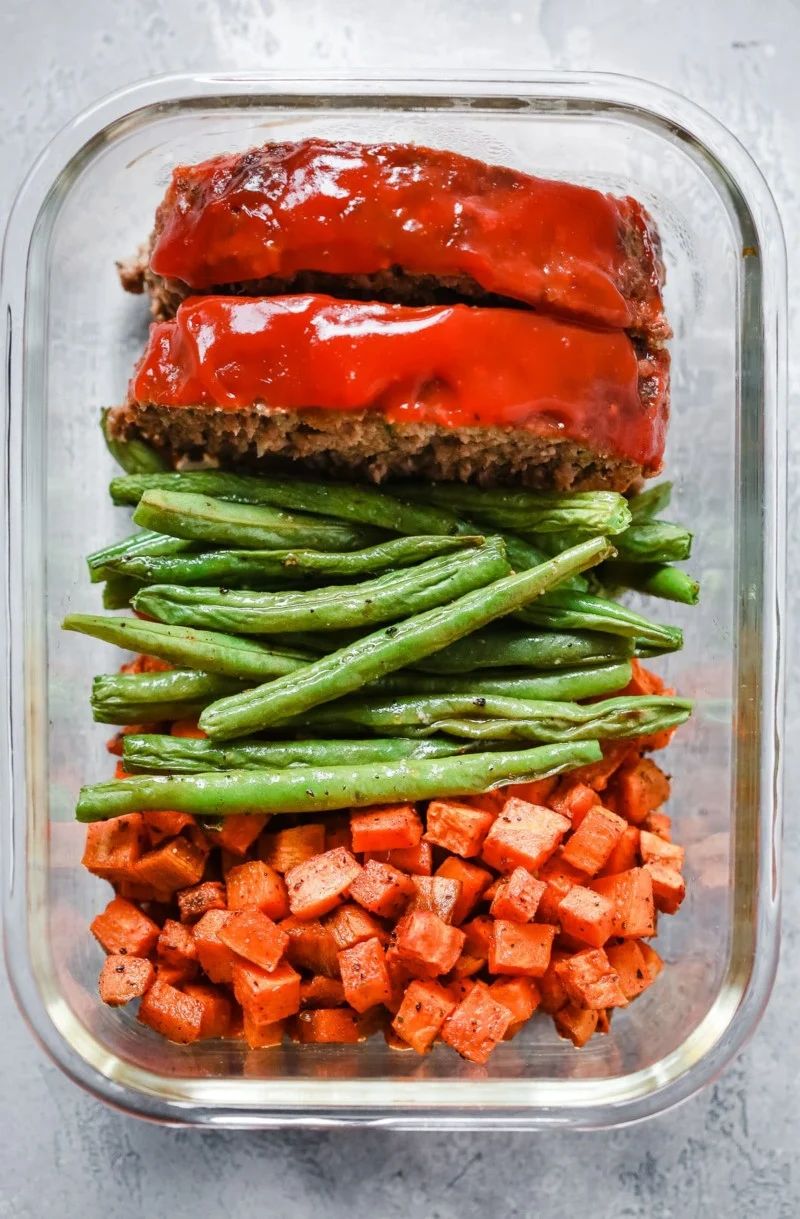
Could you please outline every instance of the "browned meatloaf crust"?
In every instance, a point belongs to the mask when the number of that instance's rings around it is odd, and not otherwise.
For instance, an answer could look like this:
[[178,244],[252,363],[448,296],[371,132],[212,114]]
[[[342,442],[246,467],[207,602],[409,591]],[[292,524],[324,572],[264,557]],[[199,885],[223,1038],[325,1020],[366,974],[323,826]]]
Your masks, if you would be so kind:
[[269,468],[301,461],[303,470],[360,475],[375,482],[407,476],[475,482],[484,485],[502,485],[507,481],[536,488],[625,490],[641,477],[641,466],[626,459],[597,454],[568,440],[550,440],[522,430],[483,427],[452,429],[425,423],[393,424],[374,411],[342,414],[328,410],[279,411],[260,405],[234,411],[202,407],[166,408],[130,403],[112,409],[108,422],[111,435],[118,439],[145,438],[177,466],[195,463]]

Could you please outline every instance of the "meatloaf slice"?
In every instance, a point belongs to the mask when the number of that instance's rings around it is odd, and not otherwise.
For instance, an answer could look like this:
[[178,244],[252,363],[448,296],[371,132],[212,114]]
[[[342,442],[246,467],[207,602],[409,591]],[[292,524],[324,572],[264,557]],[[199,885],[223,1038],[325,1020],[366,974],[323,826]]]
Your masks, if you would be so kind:
[[652,343],[670,337],[661,297],[664,274],[657,231],[649,214],[634,198],[619,198],[585,187],[540,178],[450,152],[404,144],[364,144],[310,139],[299,142],[277,143],[175,169],[168,190],[157,211],[152,243],[119,268],[123,286],[132,291],[150,291],[155,316],[171,317],[181,299],[198,292],[257,295],[298,291],[415,303],[451,303],[462,298],[483,303],[520,303],[553,315],[646,334]]
[[131,381],[127,403],[111,412],[109,426],[116,437],[142,436],[179,463],[182,459],[240,463],[302,459],[305,467],[360,472],[374,479],[407,475],[497,483],[509,478],[524,485],[620,489],[660,469],[668,414],[668,356],[664,350],[648,351],[623,332],[598,331],[519,310],[462,306],[417,308],[312,295],[263,298],[198,297],[181,304],[175,319],[152,325],[148,347]]

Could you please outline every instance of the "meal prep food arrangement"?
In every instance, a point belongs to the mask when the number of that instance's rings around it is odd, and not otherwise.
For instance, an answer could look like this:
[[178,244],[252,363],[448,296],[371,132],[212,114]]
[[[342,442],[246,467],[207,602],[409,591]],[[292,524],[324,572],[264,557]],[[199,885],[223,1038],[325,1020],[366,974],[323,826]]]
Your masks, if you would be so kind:
[[[114,888],[90,928],[104,952],[99,997],[110,1006],[138,1003],[138,1021],[176,1043],[233,1037],[258,1050],[284,1043],[351,1043],[382,1036],[395,1051],[456,1053],[479,1065],[534,1018],[580,1048],[668,969],[656,948],[659,919],[677,914],[685,893],[682,847],[672,837],[668,776],[656,760],[692,707],[657,674],[658,657],[682,647],[681,631],[668,623],[669,602],[696,604],[699,588],[685,568],[692,534],[667,518],[671,484],[659,480],[669,415],[669,361],[659,234],[640,203],[425,147],[312,140],[274,144],[175,169],[146,245],[119,269],[123,288],[148,296],[154,323],[123,402],[102,411],[102,429],[121,471],[109,484],[126,537],[87,557],[107,613],[70,613],[63,625],[135,654],[118,671],[95,677],[90,702],[94,720],[118,727],[108,746],[117,770],[80,790],[76,817],[87,825],[83,865]],[[647,617],[624,603],[628,589],[648,596]]]

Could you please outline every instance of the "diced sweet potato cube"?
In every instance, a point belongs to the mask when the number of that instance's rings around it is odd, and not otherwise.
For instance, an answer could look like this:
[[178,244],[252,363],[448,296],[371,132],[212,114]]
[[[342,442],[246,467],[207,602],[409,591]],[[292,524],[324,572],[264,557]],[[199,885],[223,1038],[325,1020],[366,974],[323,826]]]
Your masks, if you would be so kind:
[[110,954],[105,960],[99,979],[99,991],[102,1002],[112,1006],[119,1006],[144,995],[155,979],[155,971],[152,964],[148,959],[124,954]]
[[620,978],[603,949],[585,949],[558,963],[557,969],[570,1001],[580,1007],[598,1009],[627,1005],[627,999],[620,985]]
[[541,994],[537,983],[527,976],[500,978],[491,983],[489,989],[494,1000],[506,1008],[511,1016],[511,1029],[527,1021],[535,1012],[541,1001]]
[[533,977],[538,978],[544,974],[548,966],[556,931],[555,927],[547,924],[521,924],[500,919],[495,921],[492,938],[489,947],[488,966],[490,973]]
[[198,955],[196,943],[191,930],[183,924],[169,918],[164,921],[157,943],[156,951],[159,961],[177,970],[183,971],[184,976],[187,980],[197,971]]
[[332,935],[339,950],[349,948],[362,941],[376,937],[383,943],[388,942],[388,933],[382,923],[362,907],[352,902],[348,902],[336,908],[325,920],[324,925]]
[[654,903],[657,909],[668,914],[673,914],[677,912],[685,896],[686,889],[685,882],[680,872],[675,868],[664,862],[653,861],[644,863],[644,868],[651,876]]
[[170,892],[197,884],[202,879],[208,852],[186,838],[178,837],[168,841],[159,847],[143,854],[134,868],[131,879]]
[[375,1006],[385,1003],[391,999],[392,987],[386,964],[383,947],[376,937],[339,951],[338,957],[345,997],[350,1006],[362,1013]]
[[340,1044],[356,1043],[363,1039],[359,1017],[355,1011],[346,1007],[308,1009],[301,1012],[296,1022],[298,1040],[303,1044],[315,1043]]
[[186,983],[191,981],[197,977],[197,966],[192,964],[178,966],[166,964],[156,958],[155,965],[156,978],[182,991]]
[[668,800],[670,793],[670,784],[668,778],[652,760],[640,757],[635,760],[624,764],[616,776],[615,785],[618,801],[618,811],[629,821],[634,824],[639,824],[644,821],[648,814],[658,809]]
[[[629,742],[622,742],[606,743],[603,747],[603,758],[598,762],[589,764],[571,771],[570,776],[573,780],[582,782],[591,787],[597,792],[606,792],[610,782],[623,764],[630,758],[638,756],[637,748]],[[608,802],[604,797],[604,806],[609,807]]]
[[372,860],[389,864],[403,872],[413,875],[431,875],[433,868],[433,853],[431,845],[423,840],[416,847],[401,848],[380,852],[366,852],[364,858],[365,864]]
[[363,907],[379,917],[397,919],[415,892],[412,879],[391,865],[370,860],[364,867],[350,886],[350,896]]
[[568,958],[569,954],[561,949],[557,948],[552,951],[550,962],[546,971],[537,982],[541,997],[541,1009],[548,1014],[553,1014],[567,1003],[567,994],[557,969],[559,963]]
[[576,885],[571,888],[558,907],[560,924],[563,932],[581,942],[600,948],[614,931],[615,921],[614,904],[600,893],[582,886]]
[[300,985],[301,1008],[327,1008],[339,1006],[345,1004],[344,988],[340,980],[322,975],[315,975],[309,979],[302,979]]
[[447,990],[451,995],[456,1005],[462,1002],[470,992],[475,984],[475,980],[470,977],[452,978],[446,985]]
[[569,818],[572,824],[573,829],[577,829],[588,812],[599,803],[595,790],[587,784],[566,776],[560,782],[558,787],[547,802],[553,810]]
[[143,957],[149,957],[155,948],[160,931],[158,925],[131,902],[123,898],[115,897],[109,902],[104,911],[96,916],[90,926],[92,933],[107,953],[120,954]]
[[322,823],[308,823],[264,834],[259,841],[258,852],[259,858],[283,875],[294,867],[324,852],[326,848],[325,827]]
[[286,1020],[282,1019],[275,1021],[263,1021],[257,1018],[251,1011],[243,1009],[243,1032],[244,1038],[251,1049],[263,1049],[276,1047],[282,1043],[286,1030]]
[[254,860],[232,866],[227,875],[227,903],[230,910],[256,907],[272,919],[277,921],[286,917],[289,912],[289,902],[286,884],[283,878],[274,868],[260,860]]
[[361,866],[345,847],[338,847],[295,866],[287,873],[286,877],[291,913],[296,916],[311,919],[327,913],[339,904],[342,897],[358,878],[362,871]]
[[479,1064],[484,1064],[496,1046],[503,1038],[511,1022],[511,1015],[508,1009],[494,999],[488,987],[483,982],[475,982],[466,996],[444,1022],[441,1031],[441,1038],[464,1058]]
[[384,1027],[383,1032],[384,1038],[387,1048],[395,1052],[412,1052],[413,1047],[404,1041],[394,1030],[391,1025]]
[[352,850],[356,852],[377,851],[375,852],[416,847],[422,838],[423,828],[421,819],[412,803],[353,811],[350,815],[350,827],[352,838]]
[[173,892],[160,890],[152,886],[128,881],[115,881],[113,884],[116,895],[136,903],[153,902],[169,905],[173,899]]
[[604,865],[627,828],[625,820],[614,813],[596,804],[583,817],[579,826],[565,843],[562,854],[563,860],[585,874],[591,876],[595,875]]
[[521,799],[531,804],[549,806],[551,796],[560,783],[558,776],[543,779],[507,785],[495,794],[505,797],[502,801],[500,811],[506,798],[515,797]]
[[412,980],[414,975],[408,965],[400,957],[394,944],[390,943],[386,950],[385,956],[387,969],[390,979],[392,990],[391,999],[384,1005],[392,1012],[396,1012],[399,1008],[407,985]]
[[554,853],[571,824],[569,819],[543,806],[536,806],[512,797],[505,804],[502,811],[494,822],[484,842],[482,856],[489,865],[504,873],[509,872],[519,865],[534,872]]
[[175,811],[151,811],[142,814],[148,833],[150,841],[153,846],[159,846],[166,840],[179,834],[188,827],[198,825],[193,817],[187,813]]
[[424,976],[434,976],[448,972],[455,964],[462,950],[466,937],[462,931],[447,924],[430,911],[418,910],[408,914],[398,923],[395,934],[395,946],[399,957],[415,973],[420,973]]
[[203,1012],[200,1039],[215,1039],[229,1036],[232,1014],[232,1003],[229,997],[217,987],[189,982],[184,987],[184,993],[198,1001],[202,1005]]
[[221,941],[241,957],[260,966],[268,972],[273,971],[283,956],[289,942],[289,937],[274,921],[256,907],[232,910],[228,919],[221,927],[218,934]]
[[586,1044],[597,1029],[599,1014],[596,1010],[581,1008],[573,1004],[569,1003],[557,1010],[553,1017],[556,1029],[560,1036],[570,1040],[578,1049]]
[[498,883],[490,908],[491,915],[495,918],[521,923],[528,922],[533,918],[546,887],[546,883],[534,877],[526,869],[519,867]]
[[664,864],[680,872],[683,867],[686,853],[682,847],[669,841],[650,831],[642,829],[640,836],[640,854],[644,864],[653,863]]
[[263,814],[235,814],[224,817],[221,827],[214,832],[214,844],[220,846],[231,853],[240,857],[244,856],[263,830],[269,819],[269,815]]
[[198,1040],[202,1034],[204,1006],[195,998],[178,990],[157,977],[140,1002],[138,1020],[171,1041],[186,1044]]
[[240,959],[235,962],[233,970],[233,987],[235,997],[245,1011],[261,1024],[277,1022],[298,1012],[300,1008],[300,975],[286,962],[282,962],[273,970],[269,972],[254,964]]
[[113,882],[130,879],[146,845],[147,837],[142,814],[134,813],[128,815],[87,825],[85,847],[82,859],[83,866],[94,875]]
[[645,868],[634,868],[613,876],[595,878],[590,884],[591,889],[611,902],[613,910],[613,924],[611,933],[616,937],[629,938],[640,938],[655,935],[655,911],[652,876]]
[[464,951],[474,956],[481,957],[485,962],[488,958],[490,945],[492,941],[494,926],[494,919],[487,915],[480,915],[463,925],[462,929],[465,934]]
[[227,911],[214,909],[204,914],[193,928],[193,935],[200,964],[203,970],[213,983],[231,984],[233,967],[236,957],[232,950],[221,941],[219,933],[231,914]]
[[178,892],[177,898],[181,921],[185,923],[194,923],[209,910],[225,910],[227,905],[225,886],[221,882],[207,881]]
[[311,973],[337,978],[339,974],[338,952],[339,948],[329,928],[317,920],[306,920],[291,916],[280,923],[280,927],[289,937],[289,943],[286,950],[286,957],[295,968],[304,969]]
[[415,980],[409,984],[392,1024],[394,1030],[400,1038],[419,1054],[424,1054],[430,1049],[447,1017],[454,1011],[456,1004],[447,990],[436,982]]
[[637,866],[639,858],[639,842],[640,832],[638,826],[628,825],[612,850],[605,863],[598,872],[598,876],[611,876],[631,869]]
[[[627,999],[633,999],[651,984],[663,966],[659,955],[646,944],[638,940],[629,940],[608,946],[606,952],[609,960],[618,975],[620,987]],[[647,959],[650,953],[654,959]]]
[[408,906],[408,910],[429,910],[436,914],[446,923],[453,923],[453,913],[457,906],[461,891],[461,881],[436,875],[432,877],[412,877],[415,893]]
[[449,856],[436,871],[435,876],[460,882],[460,892],[452,911],[451,921],[453,925],[461,925],[471,913],[491,883],[491,872],[474,863],[454,856]]
[[465,804],[452,801],[432,800],[427,807],[425,840],[444,848],[454,854],[468,858],[479,854],[485,838],[494,821],[494,814]]
[[556,924],[560,923],[559,907],[562,900],[573,887],[582,883],[585,875],[564,861],[563,855],[560,851],[544,863],[539,872],[539,879],[545,884],[545,889],[540,898],[535,917],[539,921]]
[[672,825],[672,820],[667,814],[657,811],[649,813],[641,827],[658,836],[666,842],[672,842],[672,837],[671,831]]

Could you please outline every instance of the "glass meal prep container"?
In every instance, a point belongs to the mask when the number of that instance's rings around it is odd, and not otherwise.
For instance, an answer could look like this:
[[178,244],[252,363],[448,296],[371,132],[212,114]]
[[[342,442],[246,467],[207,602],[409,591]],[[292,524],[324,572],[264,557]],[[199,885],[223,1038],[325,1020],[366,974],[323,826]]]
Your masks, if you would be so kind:
[[[18,196],[6,237],[3,296],[8,389],[4,486],[7,490],[8,798],[3,801],[5,930],[8,966],[19,1004],[39,1040],[70,1077],[121,1109],[174,1123],[254,1126],[367,1124],[409,1128],[603,1127],[652,1115],[686,1097],[713,1077],[751,1034],[769,995],[778,952],[781,686],[780,610],[783,587],[785,256],[777,210],[755,164],[723,126],[677,95],[628,77],[565,75],[397,80],[247,76],[172,77],[132,87],[99,104],[68,126],[39,159]],[[666,307],[674,328],[672,420],[665,473],[676,484],[671,516],[696,530],[691,570],[702,582],[702,603],[696,610],[650,599],[645,612],[686,628],[684,651],[656,663],[672,685],[697,700],[696,712],[663,758],[673,777],[672,813],[677,839],[687,847],[687,898],[677,917],[663,920],[657,944],[667,964],[656,985],[615,1018],[610,1032],[578,1052],[541,1017],[477,1069],[441,1045],[425,1058],[390,1051],[379,1036],[357,1046],[295,1046],[255,1052],[232,1042],[174,1046],[137,1023],[133,1010],[104,1008],[95,989],[102,955],[87,926],[109,898],[108,886],[79,867],[84,830],[72,820],[78,786],[111,775],[106,726],[93,724],[87,702],[91,677],[119,664],[119,654],[98,641],[58,630],[65,612],[99,607],[82,558],[128,529],[127,517],[105,494],[112,467],[98,428],[99,407],[119,401],[147,331],[147,304],[121,291],[113,264],[145,239],[172,166],[273,139],[298,139],[312,134],[344,139],[414,141],[640,198],[659,224],[668,272]]]

